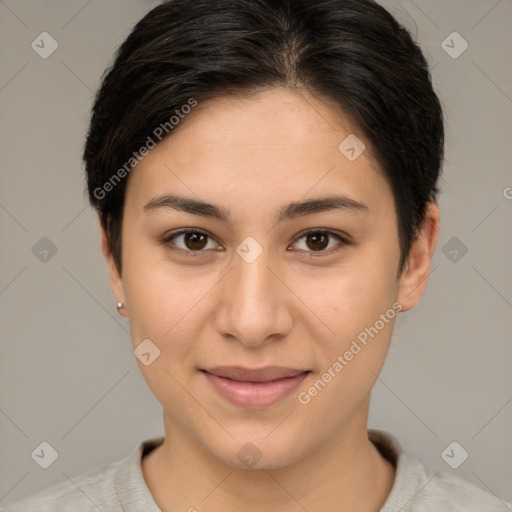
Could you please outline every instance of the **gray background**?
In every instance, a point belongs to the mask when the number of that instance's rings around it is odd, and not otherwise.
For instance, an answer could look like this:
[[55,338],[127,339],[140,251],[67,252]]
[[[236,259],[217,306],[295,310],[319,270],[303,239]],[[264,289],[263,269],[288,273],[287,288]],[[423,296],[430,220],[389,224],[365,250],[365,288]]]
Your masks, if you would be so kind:
[[[140,0],[0,1],[0,170],[1,271],[0,276],[1,337],[0,380],[0,504],[6,504],[100,464],[123,458],[143,439],[163,434],[161,410],[139,373],[131,347],[126,319],[117,316],[99,246],[99,232],[94,215],[84,198],[81,155],[90,108],[102,72],[134,23],[158,1]],[[512,357],[512,236],[512,183],[511,160],[512,108],[511,36],[512,0],[405,1],[384,3],[415,34],[432,64],[435,86],[443,102],[447,120],[447,156],[441,194],[442,229],[428,289],[417,309],[399,316],[387,362],[374,389],[370,426],[390,431],[425,464],[437,470],[452,472],[510,501],[512,497],[512,382],[510,368]],[[44,440],[60,454],[46,471],[34,462],[30,454]],[[440,455],[455,440],[470,454],[458,469],[451,469]],[[40,57],[30,45],[45,30],[60,46],[47,60]],[[470,44],[459,58],[449,56],[440,44],[455,30]],[[460,40],[447,39],[453,51],[461,50]],[[58,250],[53,256],[48,241],[38,242],[46,236]],[[460,457],[460,448],[455,448],[453,459]]]

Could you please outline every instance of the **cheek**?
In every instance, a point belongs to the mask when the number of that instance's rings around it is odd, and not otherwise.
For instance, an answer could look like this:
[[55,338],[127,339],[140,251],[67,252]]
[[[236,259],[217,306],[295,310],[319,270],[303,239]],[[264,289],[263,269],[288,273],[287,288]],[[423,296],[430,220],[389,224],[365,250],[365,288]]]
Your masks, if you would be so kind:
[[123,274],[127,302],[129,306],[129,317],[132,342],[134,349],[144,340],[149,339],[157,348],[158,355],[148,366],[138,360],[139,369],[150,389],[165,410],[172,410],[178,402],[183,414],[185,409],[192,408],[190,414],[198,414],[189,404],[190,400],[185,390],[190,388],[193,373],[186,370],[195,367],[194,351],[195,343],[200,336],[200,328],[208,318],[204,307],[207,301],[200,301],[214,284],[214,278],[192,279],[177,273],[178,268],[161,261],[157,262],[149,252],[140,250],[130,252],[126,258]]
[[129,308],[130,329],[134,347],[144,339],[148,338],[156,344],[161,352],[160,362],[165,362],[170,369],[179,365],[187,366],[189,354],[196,345],[206,322],[210,321],[211,313],[211,304],[208,300],[212,290],[222,276],[210,270],[192,266],[181,266],[171,263],[165,253],[150,245],[132,243],[127,237],[123,276],[126,297]]
[[374,324],[395,302],[398,292],[398,285],[393,255],[386,256],[385,251],[368,251],[360,253],[359,257],[345,265],[328,269],[323,269],[313,277],[306,279],[296,279],[293,288],[312,312],[328,327],[326,339],[332,338],[333,342],[333,348],[339,348],[340,342],[347,341],[355,337],[361,330]]
[[190,330],[193,324],[192,320],[197,321],[201,312],[200,299],[207,294],[212,279],[185,279],[163,270],[153,267],[151,271],[135,270],[131,272],[127,269],[125,281],[126,295],[130,310],[130,319],[134,334],[150,337],[161,340],[170,340],[185,329]]
[[309,383],[308,387],[302,388],[298,400],[308,417],[329,417],[323,428],[334,429],[354,413],[369,394],[384,363],[391,339],[394,320],[400,307],[396,302],[397,288],[394,271],[390,272],[385,265],[375,266],[371,270],[348,272],[331,280],[329,286],[323,286],[318,282],[310,289],[311,308],[319,312],[320,317],[334,332],[317,341],[319,346],[317,351],[318,361],[316,380]]

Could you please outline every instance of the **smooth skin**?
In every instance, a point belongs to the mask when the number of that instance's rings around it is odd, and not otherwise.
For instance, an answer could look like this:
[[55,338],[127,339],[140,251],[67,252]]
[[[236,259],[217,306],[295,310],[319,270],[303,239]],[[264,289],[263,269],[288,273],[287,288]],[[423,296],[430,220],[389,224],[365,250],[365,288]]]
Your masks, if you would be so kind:
[[[439,210],[432,202],[402,274],[398,273],[400,254],[396,213],[391,189],[371,155],[366,139],[332,103],[299,91],[272,88],[243,98],[219,98],[198,105],[172,134],[154,148],[130,174],[126,192],[122,233],[122,276],[118,272],[103,232],[102,245],[115,298],[123,302],[122,314],[129,317],[134,348],[148,338],[162,351],[149,367],[137,362],[149,387],[163,407],[165,443],[143,459],[143,475],[155,500],[162,510],[236,511],[327,512],[346,510],[377,512],[387,499],[396,471],[367,438],[367,423],[371,389],[384,362],[392,334],[392,320],[306,406],[298,401],[298,394],[309,389],[365,329],[369,328],[397,301],[405,312],[416,306],[426,287],[439,228]],[[275,365],[311,371],[295,392],[268,408],[249,409],[236,406],[221,397],[199,370],[224,365],[258,368]],[[325,197],[334,194],[343,195],[367,208],[342,208],[276,221],[275,213],[290,203]],[[215,204],[230,214],[229,220],[219,220],[163,206],[147,209],[144,205],[167,193]],[[366,150],[353,162],[338,150],[339,144],[352,132],[366,144]],[[247,263],[235,250],[249,236],[264,249],[255,262]],[[261,452],[261,460],[250,469],[236,455],[250,441]],[[208,236],[199,243],[182,234],[169,238],[182,228],[195,228]],[[312,227],[333,234],[321,239],[302,234]]]

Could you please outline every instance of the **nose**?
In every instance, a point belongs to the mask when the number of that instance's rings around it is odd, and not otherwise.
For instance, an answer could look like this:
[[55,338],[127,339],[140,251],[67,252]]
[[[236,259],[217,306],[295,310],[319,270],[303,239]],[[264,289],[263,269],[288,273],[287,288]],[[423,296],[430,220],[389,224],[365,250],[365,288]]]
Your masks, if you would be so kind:
[[292,294],[284,283],[284,278],[278,275],[278,271],[272,263],[268,251],[264,251],[255,261],[249,262],[237,254],[234,255],[234,266],[224,280],[220,291],[221,295],[220,304],[216,311],[215,322],[216,327],[223,336],[234,338],[247,347],[257,347],[268,341],[280,339],[287,335],[292,328],[293,318],[291,312],[292,302]]

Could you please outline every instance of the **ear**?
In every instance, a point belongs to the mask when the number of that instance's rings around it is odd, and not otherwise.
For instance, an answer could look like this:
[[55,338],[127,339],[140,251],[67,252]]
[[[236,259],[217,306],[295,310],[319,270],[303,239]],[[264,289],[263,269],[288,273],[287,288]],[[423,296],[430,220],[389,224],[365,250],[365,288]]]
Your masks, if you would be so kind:
[[417,237],[412,246],[409,257],[400,278],[398,298],[398,302],[402,305],[402,311],[407,311],[413,308],[419,301],[424,292],[427,284],[434,252],[437,242],[438,234],[440,226],[440,218],[439,209],[435,203],[430,202],[427,207],[427,211],[419,232]]
[[104,228],[100,220],[101,242],[101,249],[106,262],[111,288],[117,301],[123,302],[124,307],[117,310],[123,316],[127,316],[127,307],[125,299],[125,295],[123,281],[118,269],[111,251],[110,245]]

